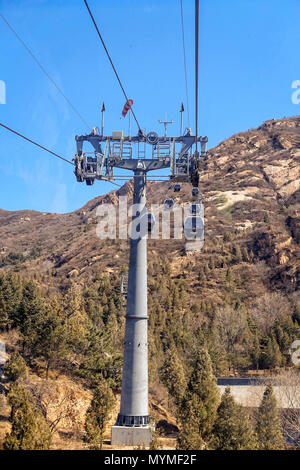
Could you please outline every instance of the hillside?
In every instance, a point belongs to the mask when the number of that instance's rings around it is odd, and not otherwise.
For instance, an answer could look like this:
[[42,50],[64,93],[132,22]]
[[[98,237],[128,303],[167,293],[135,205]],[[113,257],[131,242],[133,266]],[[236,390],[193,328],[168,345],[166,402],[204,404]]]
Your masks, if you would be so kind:
[[[271,372],[292,365],[287,352],[292,342],[300,335],[300,116],[264,122],[260,127],[234,135],[209,151],[202,163],[200,189],[205,209],[205,244],[202,251],[185,252],[185,240],[148,240],[150,396],[152,414],[160,421],[167,437],[174,436],[176,428],[174,395],[169,385],[178,379],[184,388],[190,376],[193,353],[202,344],[208,349],[215,375],[246,374],[267,369]],[[72,399],[82,404],[74,431],[63,419],[52,447],[59,448],[68,445],[62,436],[78,436],[68,448],[83,448],[82,440],[84,415],[94,387],[104,376],[118,396],[120,389],[125,310],[120,293],[120,273],[128,268],[129,240],[101,240],[96,237],[97,207],[108,202],[117,205],[119,195],[127,195],[129,204],[132,197],[132,181],[118,190],[91,200],[83,207],[69,214],[55,214],[30,211],[7,211],[0,208],[0,340],[7,342],[9,355],[15,350],[21,351],[30,369],[30,377],[23,385],[32,390],[41,382],[46,389],[59,398],[67,393],[66,406],[72,407]],[[191,185],[184,182],[180,193],[174,193],[172,182],[147,182],[148,205],[160,203],[171,197],[180,204],[191,201]],[[6,403],[5,413],[0,414],[0,441],[8,427],[8,411]],[[176,364],[176,380],[165,374]],[[175,446],[174,440],[164,445]],[[57,341],[57,330],[61,336]]]
[[[261,282],[265,285],[268,279],[271,286],[290,292],[296,291],[299,284],[299,270],[300,148],[300,117],[268,121],[256,129],[234,135],[209,151],[207,160],[203,164],[200,188],[205,206],[206,242],[204,251],[184,257],[184,241],[149,241],[149,260],[159,260],[168,253],[166,257],[171,264],[173,276],[177,276],[184,272],[191,284],[191,292],[196,296],[200,295],[193,274],[211,257],[224,256],[222,243],[215,243],[230,233],[238,244],[253,252],[255,262],[262,260],[266,262],[267,278],[255,279],[255,290],[262,289]],[[67,276],[77,276],[83,280],[92,276],[96,272],[117,272],[127,263],[129,245],[127,241],[104,242],[96,238],[96,207],[104,202],[117,203],[118,194],[128,195],[129,201],[132,195],[132,183],[127,183],[119,190],[93,199],[82,208],[70,214],[55,214],[26,211],[9,212],[0,210],[0,263],[4,272],[12,269],[30,277],[36,272],[43,276],[45,286],[63,284]],[[183,184],[182,191],[174,194],[171,182],[148,182],[148,203],[162,203],[166,197],[173,197],[177,203],[191,201],[189,184]],[[252,271],[253,263],[243,269]],[[246,290],[251,295],[252,287],[247,285]],[[217,288],[216,295],[222,297]]]

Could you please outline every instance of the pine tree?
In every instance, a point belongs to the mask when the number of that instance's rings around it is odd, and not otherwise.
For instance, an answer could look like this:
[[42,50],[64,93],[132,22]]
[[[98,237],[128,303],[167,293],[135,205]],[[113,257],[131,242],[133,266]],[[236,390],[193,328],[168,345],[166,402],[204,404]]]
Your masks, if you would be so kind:
[[0,296],[0,331],[9,330],[10,324],[9,316],[7,311],[4,299],[1,297],[1,293]]
[[112,315],[106,326],[101,329],[97,329],[90,324],[87,340],[88,347],[85,351],[80,367],[80,375],[86,378],[90,383],[89,385],[93,387],[97,386],[104,378],[112,389],[117,389],[121,387],[122,371],[122,355],[116,346],[122,336],[117,329],[116,319]]
[[186,380],[183,366],[177,355],[175,347],[171,347],[167,352],[165,356],[166,356],[164,363],[160,371],[160,375],[163,383],[164,383],[168,390],[169,394],[173,397],[174,401],[177,406],[180,404],[186,388]]
[[24,344],[29,350],[32,357],[44,359],[45,363],[46,373],[46,378],[48,378],[48,374],[51,367],[59,360],[66,356],[68,348],[67,344],[70,340],[69,332],[65,326],[65,321],[64,314],[61,310],[58,302],[55,298],[51,304],[38,303],[25,320],[21,330]]
[[279,346],[280,350],[280,351],[285,352],[288,350],[291,343],[291,339],[287,331],[283,331],[285,330],[278,324],[277,326],[276,324],[276,332],[275,330],[277,342]]
[[206,448],[206,444],[197,430],[195,425],[190,421],[188,421],[183,423],[182,427],[181,427],[177,443],[177,450],[203,450]]
[[[23,282],[17,275],[11,274],[6,275],[2,274],[0,277],[0,324],[3,319],[3,323],[6,329],[16,326],[15,322],[16,320],[16,316],[22,296]],[[5,318],[5,325],[4,322],[4,316]]]
[[264,358],[264,362],[263,367],[271,369],[281,365],[282,358],[280,350],[277,342],[274,336],[270,337],[272,338],[268,338],[265,357]]
[[6,435],[3,446],[7,450],[45,450],[49,449],[51,442],[51,432],[43,416],[36,410],[34,408],[30,400],[30,395],[25,389],[16,384],[14,384],[11,388],[8,395],[8,401],[11,407],[11,413],[10,418],[12,425],[11,433]]
[[300,306],[297,304],[294,305],[294,306],[292,318],[295,323],[296,321],[299,326],[300,324]]
[[193,365],[193,369],[187,389],[182,401],[182,404],[179,411],[179,416],[182,428],[180,433],[178,445],[183,449],[194,449],[196,444],[203,449],[203,442],[206,442],[210,437],[211,432],[216,415],[220,399],[215,378],[213,373],[211,360],[207,351],[203,347],[196,352]]
[[259,408],[257,422],[256,427],[256,431],[258,438],[260,449],[265,450],[275,450],[284,449],[284,440],[283,436],[281,432],[279,419],[277,407],[276,398],[274,394],[273,388],[270,383],[266,388]]
[[254,365],[257,370],[258,370],[259,366],[259,362],[261,353],[260,348],[260,343],[257,331],[256,330],[254,337],[253,345],[251,349],[251,358]]
[[13,316],[13,326],[20,328],[21,333],[23,333],[25,324],[30,321],[30,319],[41,313],[42,310],[44,309],[45,303],[40,294],[36,286],[33,282],[28,282],[23,289],[22,294],[22,299],[17,309]]
[[104,379],[103,379],[99,385],[94,391],[93,397],[90,406],[87,411],[85,425],[86,436],[85,437],[85,441],[89,443],[92,448],[101,450],[103,445],[104,434],[107,422],[110,417],[111,412],[114,406],[114,395]]
[[256,443],[249,419],[244,409],[235,402],[230,392],[230,387],[226,387],[226,388],[217,411],[217,417],[213,427],[212,447],[217,450],[243,450],[256,448]]
[[3,371],[6,377],[11,381],[16,381],[20,378],[25,377],[28,375],[28,369],[25,361],[22,357],[18,352],[13,352],[3,368]]
[[66,317],[65,325],[65,329],[68,341],[68,346],[70,350],[74,352],[75,355],[79,355],[82,353],[85,346],[88,333],[88,327],[89,321],[88,316],[84,309],[84,301],[79,287],[73,283],[64,298],[64,313]]

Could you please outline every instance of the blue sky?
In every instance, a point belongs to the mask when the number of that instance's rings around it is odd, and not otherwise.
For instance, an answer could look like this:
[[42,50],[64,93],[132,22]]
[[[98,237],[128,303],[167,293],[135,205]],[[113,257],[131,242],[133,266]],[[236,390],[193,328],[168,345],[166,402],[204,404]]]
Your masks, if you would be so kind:
[[[200,22],[199,135],[209,135],[209,148],[233,134],[260,125],[264,120],[300,114],[300,106],[292,103],[292,81],[300,79],[299,60],[300,32],[299,28],[300,0],[200,0]],[[182,100],[186,105],[180,14],[180,0],[88,0],[129,97],[134,100],[134,108],[142,128],[163,132],[157,121],[167,116],[175,121],[169,129],[172,134],[179,133],[180,119],[179,108]],[[101,126],[100,106],[103,100],[106,106],[105,133],[128,128],[128,122],[120,119],[124,98],[82,0],[0,0],[0,11],[24,40],[71,101],[90,124]],[[89,131],[49,81],[0,17],[0,79],[6,82],[6,105],[0,104],[0,121],[69,159],[73,158],[75,151],[74,135]],[[0,129],[0,172],[1,176],[0,207],[7,210],[30,209],[53,212],[68,212],[79,208],[92,198],[116,188],[108,183],[98,182],[92,187],[77,183],[69,165]],[[194,129],[194,0],[183,0],[191,124]],[[187,111],[184,120],[187,126]]]

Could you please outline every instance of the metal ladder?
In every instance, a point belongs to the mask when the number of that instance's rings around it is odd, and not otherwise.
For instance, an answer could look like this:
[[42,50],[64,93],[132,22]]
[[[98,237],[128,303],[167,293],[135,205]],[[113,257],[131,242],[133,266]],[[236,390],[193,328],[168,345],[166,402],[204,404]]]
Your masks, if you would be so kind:
[[168,158],[166,157],[170,158],[171,154],[171,138],[169,138],[169,139],[163,142],[158,142],[157,145],[153,146],[152,153],[152,158],[161,159]]
[[119,141],[121,142],[114,142],[113,144],[112,153],[112,157],[116,159],[123,159],[121,158],[131,159],[132,157],[132,147],[131,143],[128,143],[124,144],[123,141]]

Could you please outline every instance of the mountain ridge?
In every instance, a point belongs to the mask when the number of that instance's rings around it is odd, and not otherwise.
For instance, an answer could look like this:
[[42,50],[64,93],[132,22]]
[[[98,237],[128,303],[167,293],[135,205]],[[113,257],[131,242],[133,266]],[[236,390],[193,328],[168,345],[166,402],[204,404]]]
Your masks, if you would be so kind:
[[[204,249],[189,256],[184,252],[184,240],[149,240],[149,258],[159,261],[168,258],[171,265],[178,264],[183,271],[191,261],[193,266],[188,277],[193,276],[210,257],[227,256],[222,250],[223,239],[229,233],[233,234],[237,244],[247,249],[252,257],[252,265],[263,260],[273,272],[269,284],[281,289],[286,275],[289,280],[284,289],[288,291],[296,291],[300,281],[299,223],[300,199],[300,116],[278,120],[268,120],[255,129],[235,134],[208,151],[208,156],[201,161],[202,171],[199,185],[205,208],[206,240]],[[0,260],[3,271],[15,270],[22,274],[31,276],[36,272],[45,277],[45,282],[55,285],[74,275],[79,278],[91,277],[98,270],[110,273],[127,267],[129,250],[128,240],[104,241],[96,238],[97,213],[97,206],[104,203],[117,204],[119,195],[127,195],[130,201],[133,189],[131,180],[118,190],[114,190],[105,195],[95,197],[78,210],[65,214],[30,211],[10,211],[0,210]],[[148,203],[163,203],[165,198],[170,197],[179,203],[191,202],[191,184],[183,183],[181,193],[174,193],[172,182],[147,182]],[[19,255],[21,259],[16,261],[8,259],[11,253]],[[174,276],[181,275],[174,265]]]

